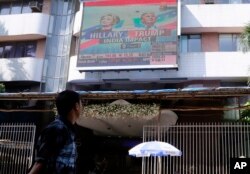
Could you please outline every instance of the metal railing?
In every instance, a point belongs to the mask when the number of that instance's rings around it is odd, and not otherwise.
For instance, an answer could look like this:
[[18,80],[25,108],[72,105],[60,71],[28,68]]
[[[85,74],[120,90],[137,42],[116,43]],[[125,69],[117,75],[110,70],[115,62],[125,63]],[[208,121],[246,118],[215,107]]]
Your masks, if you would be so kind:
[[33,152],[34,146],[35,136],[36,126],[32,124],[22,124],[6,123],[0,125],[0,173],[3,174],[26,174],[28,170],[32,163]]
[[[162,174],[228,174],[229,173],[230,158],[241,157],[239,156],[250,157],[250,125],[245,123],[209,123],[203,124],[192,123],[188,124],[171,126],[144,126],[143,131],[143,142],[157,140],[167,142],[173,145],[182,151],[182,157],[160,157],[161,165],[157,162],[158,158],[156,157],[144,157],[142,161],[142,174],[150,174],[157,173],[160,169]],[[154,163],[157,166],[155,171]]]

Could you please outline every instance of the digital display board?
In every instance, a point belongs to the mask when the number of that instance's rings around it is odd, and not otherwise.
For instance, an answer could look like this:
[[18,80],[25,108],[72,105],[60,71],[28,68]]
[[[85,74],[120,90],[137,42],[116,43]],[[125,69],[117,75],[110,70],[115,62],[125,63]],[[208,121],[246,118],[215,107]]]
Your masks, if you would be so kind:
[[96,1],[89,1],[83,2],[83,14],[80,37],[80,42],[77,63],[77,68],[80,70],[110,70],[133,69],[177,68],[177,0],[98,0]]

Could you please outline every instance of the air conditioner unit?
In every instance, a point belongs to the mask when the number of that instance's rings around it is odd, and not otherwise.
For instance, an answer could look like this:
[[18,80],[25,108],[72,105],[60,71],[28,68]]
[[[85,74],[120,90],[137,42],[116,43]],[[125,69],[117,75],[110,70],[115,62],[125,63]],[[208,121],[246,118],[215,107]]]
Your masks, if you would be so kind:
[[33,12],[41,12],[42,10],[42,6],[39,2],[35,1],[30,1],[29,4],[30,9],[31,8]]

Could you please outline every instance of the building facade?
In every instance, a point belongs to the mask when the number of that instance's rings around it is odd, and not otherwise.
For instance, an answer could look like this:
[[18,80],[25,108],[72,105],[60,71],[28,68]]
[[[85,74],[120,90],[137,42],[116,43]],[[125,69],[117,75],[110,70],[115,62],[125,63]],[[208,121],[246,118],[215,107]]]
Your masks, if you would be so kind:
[[204,1],[182,1],[180,9],[180,27],[178,63],[178,68],[174,69],[158,69],[114,71],[96,71],[86,72],[80,71],[76,68],[76,64],[78,52],[81,22],[82,22],[83,5],[78,1],[45,0],[41,1],[14,1],[1,1],[0,18],[1,31],[0,40],[0,67],[0,82],[5,84],[6,88],[6,92],[23,92],[27,91],[34,92],[55,92],[63,90],[67,87],[77,90],[123,90],[146,89],[161,89],[195,87],[224,87],[247,86],[247,80],[249,76],[249,53],[243,53],[240,48],[239,36],[243,29],[250,20],[250,15],[248,11],[250,4],[246,1]]
[[[250,21],[250,0],[187,0],[179,1],[177,35],[178,40],[177,67],[173,68],[123,69],[108,70],[88,71],[79,70],[77,66],[81,39],[82,19],[85,8],[82,1],[73,0],[0,0],[0,83],[4,84],[6,93],[38,93],[45,92],[54,94],[67,88],[79,91],[118,91],[153,90],[166,89],[170,90],[197,89],[228,87],[247,87],[250,74],[250,52],[243,53],[240,44],[240,35],[244,28]],[[165,107],[172,108],[187,106],[191,108],[195,106],[199,108],[212,107],[238,106],[249,99],[249,95],[244,94],[243,98],[212,98],[208,92],[205,97],[190,97],[192,93],[186,100],[184,95],[177,98],[169,99],[167,95],[163,102]],[[189,112],[175,111],[173,119],[177,116],[179,122],[201,121],[206,122],[221,121],[225,119],[239,119],[239,110],[204,110]],[[103,143],[103,152],[107,147],[111,153],[113,164],[118,161],[126,173],[124,161],[128,162],[126,155],[128,147],[142,139],[124,141],[119,139],[110,139],[111,149],[107,142],[107,139],[103,138],[99,141]],[[20,119],[32,121],[41,128],[49,121],[45,119],[44,114],[31,113],[27,114],[19,113],[12,114],[4,111],[9,107],[7,102],[1,99],[0,106],[4,106],[4,110],[0,112],[0,119],[6,120],[10,118],[14,121]],[[129,132],[133,133],[134,126],[142,126],[143,122],[127,120],[121,120],[113,123],[119,130],[126,129],[125,134]],[[110,131],[110,122],[104,123],[93,122],[84,120],[82,126],[89,124],[89,128],[95,129],[108,135]],[[29,108],[47,105],[39,101],[38,97],[30,101],[27,96],[26,106],[20,107],[14,99],[9,100],[18,108]],[[113,146],[125,145],[118,150],[122,157],[116,156],[116,152]],[[139,161],[130,161],[137,163],[134,174],[141,170]],[[91,135],[87,130],[86,136],[83,130],[82,137]],[[177,118],[172,121],[175,125]],[[157,96],[152,99],[157,101]],[[54,117],[50,115],[49,120]]]
[[[243,53],[240,43],[240,35],[244,28],[250,22],[250,12],[249,14],[250,3],[244,0],[240,1],[219,1],[215,0],[211,1],[178,1],[177,26],[177,32],[176,36],[178,41],[176,57],[177,66],[174,68],[125,69],[105,70],[105,65],[102,70],[82,71],[77,66],[81,39],[82,23],[85,25],[83,17],[85,7],[82,2],[75,0],[40,0],[36,1],[24,0],[2,0],[0,6],[0,83],[4,84],[6,93],[29,92],[57,92],[67,88],[79,91],[155,90],[160,89],[181,89],[231,87],[246,87],[250,72],[250,67],[249,52]],[[237,105],[237,101],[233,99],[230,103]],[[86,20],[95,17],[85,15]],[[200,102],[193,102],[195,106]]]

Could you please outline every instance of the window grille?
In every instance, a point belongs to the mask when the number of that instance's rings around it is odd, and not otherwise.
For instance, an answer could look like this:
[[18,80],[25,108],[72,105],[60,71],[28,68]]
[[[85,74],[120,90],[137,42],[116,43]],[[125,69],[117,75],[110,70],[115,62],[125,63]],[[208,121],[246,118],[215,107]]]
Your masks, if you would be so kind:
[[[157,140],[167,142],[173,145],[182,151],[182,157],[173,157],[169,156],[165,157],[160,157],[161,165],[157,162],[158,158],[156,157],[144,157],[142,160],[142,174],[157,174],[160,169],[162,174],[229,174],[230,158],[237,158],[241,156],[248,158],[250,157],[250,125],[245,123],[209,123],[203,124],[191,123],[189,124],[183,124],[172,126],[144,126],[143,131],[143,142]],[[155,163],[157,166],[153,167]]]
[[35,137],[36,126],[32,124],[22,124],[6,123],[4,124],[0,124],[0,173],[3,174],[27,174],[28,169],[31,167],[33,154],[34,145]]

